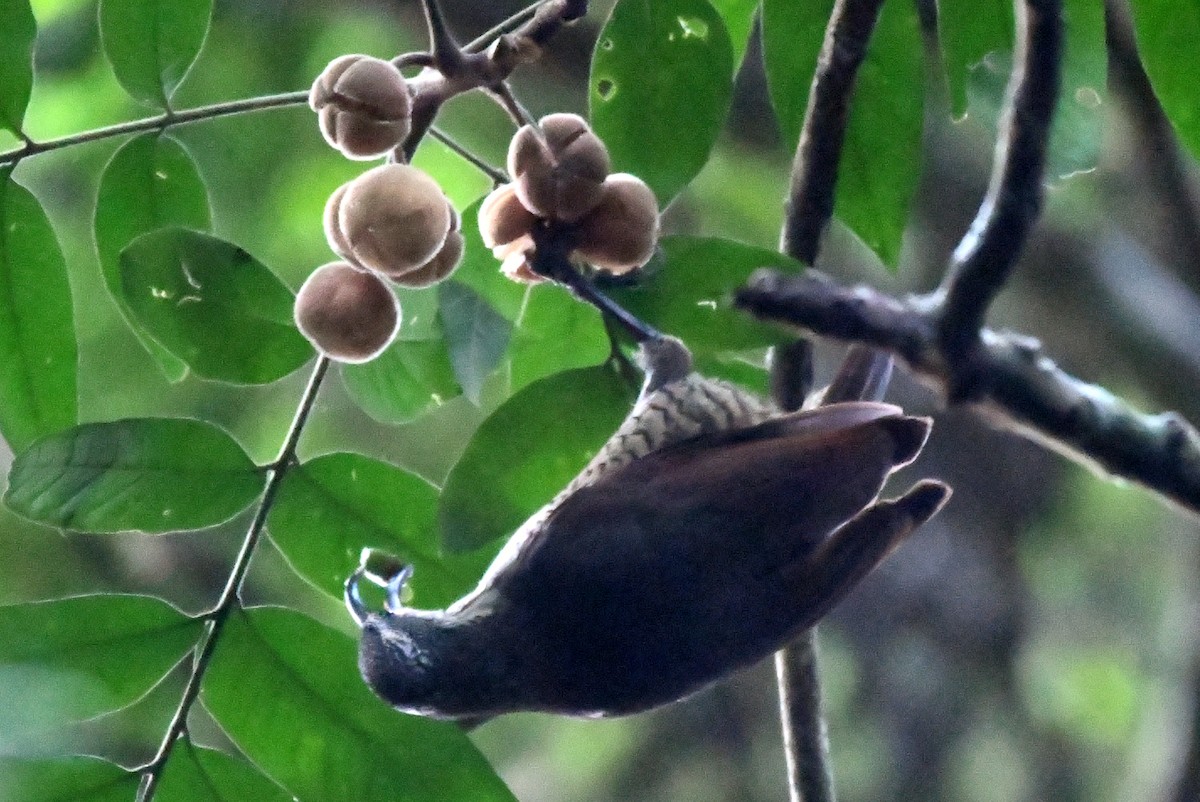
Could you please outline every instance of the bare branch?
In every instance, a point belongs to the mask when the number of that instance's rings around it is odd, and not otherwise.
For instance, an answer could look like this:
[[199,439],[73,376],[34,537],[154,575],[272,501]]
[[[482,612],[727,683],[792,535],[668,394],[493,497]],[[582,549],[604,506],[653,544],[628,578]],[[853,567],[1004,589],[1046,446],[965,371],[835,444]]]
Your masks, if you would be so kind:
[[[941,308],[937,318],[938,332],[947,355],[958,356],[976,346],[988,307],[1007,281],[1042,207],[1045,159],[1051,123],[1059,91],[1063,30],[1059,0],[1028,0],[1017,4],[1017,53],[1008,88],[989,188],[972,225],[955,250],[941,288],[933,297]],[[951,385],[951,396],[956,396],[961,388]]]
[[[838,171],[856,78],[881,11],[883,0],[837,0],[826,28],[792,168],[780,247],[783,252],[811,266],[817,259],[823,233],[833,214]],[[778,653],[775,660],[790,799],[794,802],[832,802],[835,798],[826,726],[821,709],[821,686],[814,627]],[[889,356],[856,348],[848,357],[832,388],[834,400],[843,394],[853,396],[861,391],[874,395],[886,388],[891,362]],[[806,369],[811,373],[811,345],[804,340],[785,350],[778,350],[772,369],[773,390],[778,403],[785,409],[796,405],[797,388],[788,388],[787,377],[803,377]],[[798,393],[802,399],[807,387]]]
[[1039,342],[1012,334],[1000,334],[985,329],[969,355],[969,365],[951,364],[937,331],[936,315],[925,296],[900,300],[868,287],[844,287],[812,270],[801,276],[787,276],[764,270],[752,276],[747,286],[737,293],[736,304],[760,317],[790,324],[821,335],[884,348],[901,357],[913,372],[952,398],[950,389],[965,375],[973,379],[956,400],[969,400],[992,412],[998,422],[1082,462],[1142,485],[1200,513],[1200,433],[1175,412],[1143,415],[1103,388],[1082,381],[1062,371],[1043,352]]
[[328,357],[322,356],[317,359],[277,458],[269,467],[267,483],[217,604],[205,617],[209,624],[195,649],[195,657],[179,704],[167,728],[156,754],[150,763],[140,768],[142,779],[137,798],[138,802],[149,802],[153,799],[170,756],[186,732],[189,714],[199,696],[203,678],[209,666],[223,628],[232,613],[239,608],[241,589],[263,530],[286,473],[295,460],[296,448],[330,363]]
[[794,160],[780,250],[807,264],[815,263],[822,233],[832,216],[838,169],[857,71],[865,56],[870,37],[879,16],[883,0],[838,0],[832,12],[810,91],[804,122]]

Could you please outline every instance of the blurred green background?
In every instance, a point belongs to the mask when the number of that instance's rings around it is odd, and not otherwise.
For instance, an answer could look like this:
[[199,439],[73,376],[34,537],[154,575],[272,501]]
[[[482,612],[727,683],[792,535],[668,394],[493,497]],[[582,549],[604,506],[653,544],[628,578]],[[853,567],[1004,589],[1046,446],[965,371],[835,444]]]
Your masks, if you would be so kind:
[[[1105,800],[1162,798],[1175,783],[1192,738],[1200,647],[1198,522],[1140,489],[1105,480],[1024,440],[998,432],[967,409],[942,412],[937,398],[899,373],[892,398],[938,418],[930,448],[917,469],[954,485],[953,504],[870,578],[821,626],[822,663],[837,784],[843,800]],[[1100,168],[1054,185],[1045,218],[992,322],[1038,336],[1067,370],[1117,391],[1149,411],[1172,408],[1200,421],[1200,331],[1189,215],[1164,175],[1193,181],[1192,168],[1154,144],[1154,116],[1115,56]],[[683,703],[630,719],[588,722],[522,714],[490,722],[473,736],[521,800],[774,800],[783,798],[783,767],[770,666],[761,666]],[[90,221],[102,167],[124,140],[111,139],[25,159],[15,173],[49,212],[67,257],[81,339],[80,410],[85,422],[140,415],[197,415],[224,425],[260,463],[274,457],[303,385],[304,371],[264,387],[236,387],[197,380],[168,384],[123,322],[97,271]],[[306,106],[176,127],[170,133],[191,151],[210,190],[215,232],[249,250],[295,290],[314,267],[331,259],[319,222],[328,193],[363,169],[326,147]],[[351,51],[386,57],[422,46],[423,24],[417,2],[224,1],[218,6],[203,54],[173,101],[177,109],[306,87],[329,59]],[[197,612],[213,601],[242,532],[237,522],[205,532],[164,536],[58,534],[0,511],[0,603],[112,589],[152,592]],[[923,175],[897,275],[890,275],[846,229],[834,228],[821,267],[841,279],[916,291],[931,287],[981,197],[993,146],[985,119],[956,121],[935,109],[927,121]],[[732,115],[710,164],[665,215],[667,230],[730,237],[768,248],[776,244],[790,154],[780,145],[753,43],[737,82]],[[37,76],[26,128],[39,141],[155,113],[129,100],[99,52],[94,1],[38,0]],[[409,425],[383,426],[368,417],[331,381],[301,442],[302,457],[342,449],[385,458],[440,482],[502,392],[486,390],[480,408],[459,397]],[[50,699],[42,722],[0,722],[0,754],[30,747],[17,733],[34,733],[131,764],[149,757],[179,696],[179,671],[133,707],[62,732]],[[544,63],[518,71],[513,86],[534,114],[586,108],[587,60],[608,4],[595,2],[589,18],[555,38]],[[438,123],[491,163],[501,164],[512,127],[492,103],[475,96],[454,100]],[[307,587],[266,544],[252,570],[254,600],[298,599],[322,620],[349,629],[340,607]],[[426,141],[418,158],[461,209],[489,190],[488,181],[436,142]],[[468,39],[519,7],[514,3],[446,2],[452,26]],[[22,695],[22,677],[0,674],[0,712]],[[215,727],[199,726],[196,740],[224,743]],[[839,350],[822,346],[822,368],[828,372]],[[0,151],[18,143],[0,133]]]

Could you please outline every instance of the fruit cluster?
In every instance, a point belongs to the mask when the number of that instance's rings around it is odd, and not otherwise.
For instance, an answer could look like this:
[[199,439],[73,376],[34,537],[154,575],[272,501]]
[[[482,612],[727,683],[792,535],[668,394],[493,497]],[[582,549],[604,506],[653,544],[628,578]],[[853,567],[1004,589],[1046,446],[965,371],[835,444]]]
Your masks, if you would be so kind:
[[[344,362],[365,362],[378,356],[393,341],[401,321],[400,305],[388,281],[408,287],[427,287],[448,277],[460,263],[464,251],[459,217],[437,183],[423,172],[403,163],[388,163],[369,170],[335,190],[326,205],[323,225],[330,248],[344,260],[325,264],[312,273],[296,296],[295,319],[299,329],[325,357]],[[363,160],[387,155],[401,146],[411,130],[412,95],[404,77],[393,63],[362,55],[346,55],[332,61],[312,85],[309,104],[319,114],[320,130],[327,141],[349,158]]]
[[496,188],[483,202],[478,216],[482,240],[503,263],[502,271],[512,279],[532,283],[543,279],[531,269],[529,260],[534,250],[533,232],[537,226],[555,226],[571,245],[571,253],[600,269],[618,275],[645,264],[653,253],[657,239],[658,211],[654,194],[644,182],[631,174],[609,174],[611,164],[606,147],[579,115],[561,113],[544,116],[537,126],[527,125],[519,129],[511,142],[507,162],[513,182]]

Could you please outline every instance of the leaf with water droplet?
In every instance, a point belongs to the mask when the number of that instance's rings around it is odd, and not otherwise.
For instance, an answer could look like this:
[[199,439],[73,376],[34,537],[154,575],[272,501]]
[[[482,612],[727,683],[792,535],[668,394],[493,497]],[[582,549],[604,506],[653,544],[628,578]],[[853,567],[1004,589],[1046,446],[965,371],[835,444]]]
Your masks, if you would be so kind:
[[[650,184],[663,208],[701,170],[725,120],[732,91],[733,49],[723,20],[706,0],[618,0],[602,32],[592,60],[590,110],[593,127],[609,148],[615,170],[634,173]],[[653,70],[653,80],[647,80],[647,70]]]

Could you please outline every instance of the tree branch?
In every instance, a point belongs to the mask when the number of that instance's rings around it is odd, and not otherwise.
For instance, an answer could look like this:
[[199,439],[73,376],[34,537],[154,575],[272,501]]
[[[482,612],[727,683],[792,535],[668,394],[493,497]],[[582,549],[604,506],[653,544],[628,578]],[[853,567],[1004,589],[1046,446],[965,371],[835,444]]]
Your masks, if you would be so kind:
[[[935,319],[942,347],[956,368],[969,366],[968,352],[977,346],[988,307],[1002,288],[1011,273],[1042,207],[1044,170],[1049,134],[1060,86],[1063,30],[1059,0],[1027,0],[1017,4],[1017,39],[1013,73],[1008,84],[993,170],[987,193],[970,228],[954,252],[941,287],[931,297],[937,308]],[[970,388],[971,376],[954,377],[949,389],[953,399]]]
[[267,518],[287,471],[294,461],[297,445],[331,360],[321,355],[317,360],[277,459],[269,467],[269,477],[263,494],[216,606],[205,616],[209,623],[208,629],[197,646],[192,668],[178,706],[167,728],[155,757],[141,769],[142,779],[137,802],[151,802],[161,779],[163,771],[175,746],[186,731],[188,716],[200,692],[201,685],[223,628],[231,613],[238,608],[241,588]]
[[[1142,485],[1200,513],[1200,433],[1176,413],[1143,415],[1103,388],[1082,381],[1062,371],[1044,354],[1038,341],[1012,334],[1000,334],[985,329],[970,356],[973,382],[964,396],[992,413],[1000,423],[1082,462]],[[950,387],[962,374],[948,360],[926,297],[896,299],[865,286],[846,288],[813,271],[797,278],[760,270],[737,295],[736,304],[762,318],[790,324],[818,334],[886,349],[901,357],[914,372],[951,398]]]
[[173,111],[150,117],[118,124],[55,139],[38,142],[27,139],[25,144],[21,147],[0,153],[0,166],[14,164],[27,157],[59,149],[127,134],[166,129],[173,126],[267,109],[302,105],[307,103],[309,92],[305,90],[274,95],[262,96],[236,100],[179,111]]
[[[837,0],[826,27],[792,168],[780,244],[782,252],[810,265],[816,262],[824,232],[833,214],[840,159],[857,75],[882,8],[883,0]],[[835,798],[827,730],[821,707],[821,686],[814,626],[775,656],[790,800],[794,802],[832,802]],[[828,403],[864,395],[882,395],[890,375],[891,357],[854,348],[825,396]],[[771,374],[777,401],[785,409],[797,406],[795,388],[789,388],[785,375],[811,370],[811,346],[804,341],[778,353]]]

